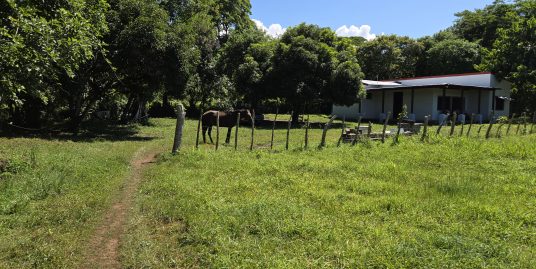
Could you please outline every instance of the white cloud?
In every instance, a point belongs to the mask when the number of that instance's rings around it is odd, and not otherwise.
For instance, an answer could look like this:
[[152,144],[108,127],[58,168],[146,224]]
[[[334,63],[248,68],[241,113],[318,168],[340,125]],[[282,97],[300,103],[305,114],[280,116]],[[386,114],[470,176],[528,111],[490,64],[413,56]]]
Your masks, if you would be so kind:
[[359,36],[364,38],[370,41],[376,38],[376,34],[371,33],[371,26],[367,25],[362,25],[361,27],[353,25],[349,27],[345,25],[343,25],[336,30],[336,33],[338,36],[345,37]]
[[285,33],[286,29],[287,28],[283,28],[282,25],[278,24],[273,24],[268,27],[265,26],[264,23],[258,20],[254,19],[252,19],[255,24],[257,28],[265,32],[270,36],[271,36],[275,38],[279,37]]

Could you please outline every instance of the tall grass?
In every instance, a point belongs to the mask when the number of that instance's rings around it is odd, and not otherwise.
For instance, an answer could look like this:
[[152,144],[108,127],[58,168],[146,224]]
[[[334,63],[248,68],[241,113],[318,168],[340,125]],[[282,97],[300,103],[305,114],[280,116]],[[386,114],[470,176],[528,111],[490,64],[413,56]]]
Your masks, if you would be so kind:
[[[240,134],[240,148],[236,153],[230,145],[215,152],[212,145],[203,145],[200,150],[193,150],[196,122],[187,122],[185,148],[178,156],[162,155],[157,165],[149,169],[138,196],[137,205],[122,252],[122,260],[128,268],[168,268],[181,267],[214,268],[484,268],[531,268],[536,250],[536,176],[536,136],[514,136],[492,139],[436,136],[432,133],[428,143],[421,143],[418,138],[401,137],[399,144],[364,141],[353,147],[346,145],[336,148],[339,131],[330,130],[328,148],[303,150],[303,129],[292,129],[290,151],[284,151],[285,130],[277,130],[276,150],[269,151],[271,129],[257,131],[255,152],[248,151],[248,131],[244,128]],[[312,130],[311,143],[320,141],[321,130]]]

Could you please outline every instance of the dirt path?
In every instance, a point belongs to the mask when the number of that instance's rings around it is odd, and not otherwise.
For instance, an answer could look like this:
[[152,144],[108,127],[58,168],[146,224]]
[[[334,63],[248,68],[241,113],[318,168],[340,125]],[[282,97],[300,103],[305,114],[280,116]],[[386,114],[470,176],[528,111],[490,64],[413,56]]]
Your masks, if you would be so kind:
[[156,154],[139,151],[131,162],[131,170],[130,175],[125,181],[118,198],[107,212],[102,223],[97,228],[91,238],[85,258],[85,263],[82,268],[122,268],[119,259],[119,245],[125,230],[126,221],[128,220],[128,214],[133,204],[134,197],[142,177],[143,168],[154,161]]

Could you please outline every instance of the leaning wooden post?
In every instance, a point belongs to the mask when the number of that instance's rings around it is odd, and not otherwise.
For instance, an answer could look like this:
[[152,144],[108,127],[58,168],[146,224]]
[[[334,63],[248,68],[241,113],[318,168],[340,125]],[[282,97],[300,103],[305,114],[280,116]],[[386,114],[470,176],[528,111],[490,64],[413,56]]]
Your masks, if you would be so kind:
[[271,137],[271,142],[270,149],[273,149],[274,142],[275,130],[277,120],[278,116],[279,109],[277,106],[275,118],[273,122]]
[[489,126],[486,133],[486,139],[489,139],[491,136],[491,131],[493,127],[494,121],[493,122],[494,114],[492,114],[490,121]]
[[358,140],[361,124],[362,120],[362,116],[359,116],[358,121],[358,123],[356,131],[356,135],[353,140],[352,142],[352,146],[356,145]]
[[181,103],[178,107],[177,114],[177,120],[175,133],[174,142],[172,150],[172,154],[177,154],[181,148],[183,131],[185,120],[185,114],[184,108],[182,104]]
[[525,116],[523,118],[523,123],[524,127],[523,128],[523,133],[521,134],[526,135],[528,131],[527,123],[528,124],[527,122],[528,120],[528,113],[525,113]]
[[503,127],[504,127],[505,123],[501,123],[501,125],[500,123],[496,133],[496,137],[499,138],[503,135],[502,134],[501,132]]
[[254,141],[255,125],[255,112],[253,109],[252,113],[251,118],[252,127],[251,125],[251,136],[250,151],[252,151],[254,147]]
[[450,133],[451,138],[454,135],[456,123],[457,118],[457,114],[455,111],[452,116],[451,128]]
[[372,126],[372,122],[369,121],[368,130],[367,137],[370,138],[371,136],[373,127]]
[[425,116],[424,127],[422,137],[421,136],[421,141],[424,142],[427,136],[429,120],[429,116]]
[[484,126],[485,125],[481,125],[478,130],[477,135],[478,139],[479,138],[482,130]]
[[329,128],[333,122],[336,118],[338,116],[332,116],[328,122],[324,127],[322,137],[321,144],[320,142],[319,148],[321,148],[325,147],[326,143],[326,140],[327,132]]
[[340,147],[341,143],[341,142],[343,139],[344,134],[346,126],[345,125],[345,117],[343,117],[341,132],[341,135],[338,141],[337,146],[338,147]]
[[234,146],[236,151],[238,148],[238,138],[240,123],[241,113],[238,113],[237,116],[236,126],[235,135],[235,141]]
[[304,144],[304,149],[307,149],[308,148],[309,138],[309,129],[310,127],[309,116],[308,114],[306,125]]
[[523,118],[525,114],[526,113],[522,113],[520,118],[518,118],[518,123],[516,124],[518,124],[516,132],[516,135],[518,135],[520,131],[521,127],[521,122],[519,120]]
[[461,121],[461,124],[460,137],[464,135],[465,120],[465,117],[463,121]]
[[532,125],[530,127],[530,133],[533,134],[534,132],[534,124],[536,124],[536,113],[535,111],[533,116],[532,114]]
[[506,135],[509,135],[513,121],[516,115],[515,113],[514,113],[509,120],[507,130]]
[[469,137],[471,132],[474,121],[475,114],[473,114],[475,113],[471,114],[470,125],[467,132],[467,137]]
[[446,115],[448,116],[446,117],[445,118],[440,124],[437,130],[436,136],[437,135],[439,135],[443,127],[447,120],[450,115]]
[[217,127],[216,141],[215,150],[217,151],[219,148],[219,144],[220,128],[220,114],[218,110],[217,115],[216,123]]
[[289,148],[289,144],[290,132],[292,123],[293,113],[295,112],[291,112],[290,117],[288,121],[287,131],[286,140],[286,144],[285,149],[288,150]]
[[389,111],[384,122],[382,134],[382,143],[385,143],[386,131],[388,122],[391,115],[391,111],[390,113]]
[[202,126],[203,111],[201,109],[201,114],[199,118],[197,129],[196,142],[196,149],[200,148],[199,147],[200,133]]

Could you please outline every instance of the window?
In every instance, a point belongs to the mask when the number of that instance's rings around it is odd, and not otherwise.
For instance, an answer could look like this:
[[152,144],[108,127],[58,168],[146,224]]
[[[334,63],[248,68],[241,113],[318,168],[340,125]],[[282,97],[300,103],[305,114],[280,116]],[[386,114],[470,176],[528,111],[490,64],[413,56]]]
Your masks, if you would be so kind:
[[500,111],[504,111],[505,107],[505,100],[503,98],[499,97],[495,97],[495,110]]
[[452,98],[448,97],[439,96],[438,98],[437,109],[442,111],[445,110],[450,110],[451,104],[451,99]]
[[464,111],[465,111],[464,106],[464,99],[460,97],[453,97],[451,98],[452,106],[452,111],[457,111],[455,112],[460,113]]

